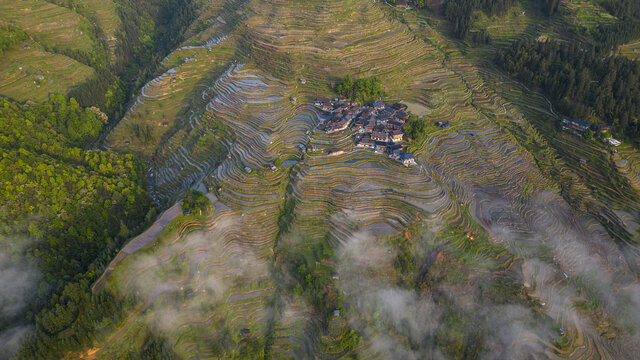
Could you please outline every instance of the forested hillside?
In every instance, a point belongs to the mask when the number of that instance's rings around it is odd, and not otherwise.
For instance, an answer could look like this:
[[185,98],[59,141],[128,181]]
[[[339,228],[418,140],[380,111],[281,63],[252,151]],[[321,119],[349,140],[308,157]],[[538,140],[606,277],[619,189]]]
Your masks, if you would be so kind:
[[[125,240],[140,232],[155,218],[157,211],[149,193],[146,175],[147,165],[133,155],[100,150],[88,150],[108,124],[120,118],[131,96],[156,70],[161,60],[182,38],[182,33],[195,17],[195,2],[187,0],[111,1],[56,1],[30,0],[21,4],[23,11],[8,3],[0,3],[0,54],[7,54],[0,62],[0,87],[7,98],[0,98],[0,182],[0,244],[10,252],[0,254],[0,266],[5,274],[20,273],[18,280],[20,290],[1,300],[14,303],[10,310],[0,312],[0,333],[3,342],[15,350],[29,327],[35,326],[36,331],[23,350],[26,357],[51,358],[78,347],[92,338],[92,326],[104,316],[117,317],[119,304],[103,294],[97,297],[91,295],[89,285],[97,278]],[[53,88],[65,90],[51,95],[44,102],[32,101],[26,106],[11,99],[15,94],[21,101],[36,90],[38,96]],[[81,70],[82,77],[60,72],[62,65]],[[57,21],[64,31],[50,25],[42,25],[47,21]],[[89,311],[89,305],[111,311]],[[35,13],[25,17],[25,11]]]
[[640,127],[638,123],[640,111],[640,63],[621,57],[604,57],[592,48],[576,43],[567,46],[554,41],[544,42],[533,41],[518,43],[496,57],[496,62],[513,76],[530,85],[543,90],[562,113],[596,123],[605,123],[613,126],[628,137],[637,138],[640,134]]
[[[5,99],[0,99],[0,179],[2,183],[0,198],[0,237],[11,241],[11,247],[17,249],[11,255],[15,259],[24,258],[38,267],[39,283],[23,285],[35,289],[15,301],[24,302],[23,309],[29,312],[29,321],[45,319],[61,305],[54,297],[51,301],[48,296],[59,292],[68,282],[93,281],[124,240],[142,229],[143,225],[154,217],[153,204],[147,190],[144,164],[132,156],[106,151],[83,149],[103,128],[106,116],[95,109],[82,109],[74,99],[67,100],[58,94],[42,105],[21,105]],[[16,312],[13,322],[23,316],[24,312]],[[0,324],[7,324],[9,319],[1,319]]]

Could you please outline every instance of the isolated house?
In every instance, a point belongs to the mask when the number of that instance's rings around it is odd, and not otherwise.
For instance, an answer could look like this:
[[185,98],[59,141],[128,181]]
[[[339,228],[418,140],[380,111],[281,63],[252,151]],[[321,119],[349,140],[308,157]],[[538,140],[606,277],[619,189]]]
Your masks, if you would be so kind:
[[590,125],[589,123],[583,121],[576,118],[574,118],[570,119],[565,117],[562,120],[563,125],[563,129],[569,129],[571,130],[578,135],[583,135],[586,130],[589,129]]
[[613,146],[617,146],[621,145],[621,142],[613,138],[609,138],[608,140],[609,144]]

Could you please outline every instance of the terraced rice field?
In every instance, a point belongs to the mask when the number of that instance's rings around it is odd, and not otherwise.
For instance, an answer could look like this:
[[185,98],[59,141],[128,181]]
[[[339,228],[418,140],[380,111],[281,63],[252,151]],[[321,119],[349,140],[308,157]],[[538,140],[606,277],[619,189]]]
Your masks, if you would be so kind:
[[116,34],[120,30],[121,20],[117,13],[116,3],[112,0],[73,0],[72,2],[78,7],[82,9],[81,11],[86,13],[88,18],[92,17],[96,20],[97,24],[103,33],[109,49],[109,53],[112,61],[115,60],[114,55],[117,44]]
[[185,45],[175,51],[164,60],[164,72],[144,86],[127,113],[108,137],[107,147],[123,151],[138,153],[150,163],[150,172],[158,200],[167,203],[175,200],[175,196],[186,189],[199,183],[213,169],[215,153],[221,150],[211,145],[216,137],[216,121],[207,111],[207,105],[211,100],[218,85],[224,77],[229,66],[230,59],[233,54],[235,41],[222,34],[217,34],[201,45]]
[[16,6],[16,1],[10,0],[1,0],[0,5],[0,18],[3,22],[17,26],[43,44],[52,47],[77,50],[91,50],[93,42],[89,36],[91,29],[90,23],[80,15],[66,8],[41,0],[18,0]]
[[[351,352],[365,358],[410,358],[425,354],[442,355],[439,348],[427,348],[445,325],[449,302],[485,327],[497,327],[486,339],[502,356],[518,358],[533,354],[541,358],[630,358],[639,351],[637,340],[626,332],[624,315],[634,311],[636,303],[616,301],[639,291],[634,266],[639,254],[630,232],[637,221],[637,193],[633,186],[637,168],[634,153],[621,148],[618,160],[595,144],[585,144],[555,130],[548,120],[556,115],[545,98],[465,58],[456,46],[433,34],[417,19],[407,25],[395,19],[384,5],[366,1],[289,2],[251,0],[240,11],[247,19],[231,31],[189,41],[165,60],[168,71],[145,86],[123,122],[110,135],[108,145],[120,150],[137,151],[148,157],[158,196],[174,200],[184,189],[204,183],[215,197],[214,209],[202,216],[179,216],[155,242],[123,260],[110,275],[106,288],[136,304],[129,318],[101,347],[97,357],[114,358],[139,341],[141,329],[150,326],[166,334],[178,355],[185,358],[223,358],[235,354],[256,355],[261,349],[278,358],[338,357]],[[419,164],[409,168],[373,151],[354,149],[350,131],[327,134],[314,129],[324,116],[306,104],[344,74],[381,77],[391,99],[402,99],[428,107],[425,122],[451,121],[451,129],[431,128],[422,141],[410,144]],[[396,264],[402,253],[401,239],[424,253],[421,265],[443,267],[443,284],[419,289],[400,280],[419,273],[402,274]],[[319,290],[337,311],[322,308],[296,287],[296,273],[308,269],[310,275],[337,271]],[[212,161],[212,152],[190,145],[223,125],[230,131],[224,142],[229,155],[222,161]],[[151,151],[131,134],[130,123],[154,124]],[[480,304],[481,295],[505,284],[513,284],[515,295]],[[205,18],[228,17],[217,2]],[[606,171],[619,169],[624,175],[611,181]],[[559,183],[570,184],[571,194],[560,192]],[[590,159],[586,167],[575,163],[579,157]],[[428,229],[421,235],[412,232],[417,225]],[[203,38],[224,40],[203,46]],[[284,164],[273,172],[269,167],[278,160]],[[344,150],[341,155],[327,155],[329,149]],[[348,344],[351,329],[359,340]],[[300,76],[309,79],[305,86],[296,81]],[[605,213],[602,204],[607,202],[613,210]]]
[[573,22],[577,26],[586,29],[591,29],[602,23],[606,24],[615,22],[616,18],[610,14],[603,8],[588,1],[581,0],[577,1],[566,1],[561,5],[566,8],[570,14],[569,17],[569,21]]
[[[38,44],[29,41],[22,44],[17,44],[13,49],[6,51],[0,59],[0,94],[21,101],[31,100],[37,102],[47,100],[49,95],[53,93],[62,94],[66,93],[69,88],[80,84],[94,73],[93,69],[66,56],[47,52]],[[23,49],[23,45],[31,45],[30,49]],[[37,79],[37,75],[42,75],[45,79]]]
[[628,44],[623,45],[618,48],[618,54],[621,55],[629,57],[632,59],[640,59],[640,41],[636,41]]

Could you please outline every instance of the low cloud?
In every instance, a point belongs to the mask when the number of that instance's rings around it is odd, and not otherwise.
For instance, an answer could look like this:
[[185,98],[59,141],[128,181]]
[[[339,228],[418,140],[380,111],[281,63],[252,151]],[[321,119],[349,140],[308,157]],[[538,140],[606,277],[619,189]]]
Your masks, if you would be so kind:
[[39,274],[36,267],[19,254],[9,254],[9,246],[4,246],[8,240],[2,240],[0,243],[3,249],[0,255],[0,326],[4,323],[9,323],[13,325],[5,327],[0,327],[0,349],[5,349],[6,351],[0,353],[0,359],[7,358],[17,350],[26,336],[33,330],[31,326],[23,326],[24,322],[23,313],[28,303],[34,296],[37,286],[39,278]]

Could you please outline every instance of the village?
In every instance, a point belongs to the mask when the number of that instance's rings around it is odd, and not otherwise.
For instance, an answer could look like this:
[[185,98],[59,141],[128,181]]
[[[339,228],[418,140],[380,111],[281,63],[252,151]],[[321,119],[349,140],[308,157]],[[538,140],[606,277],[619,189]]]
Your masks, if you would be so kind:
[[406,105],[399,103],[395,103],[389,107],[381,100],[362,106],[358,103],[344,98],[317,98],[314,103],[317,108],[331,115],[331,118],[318,125],[320,129],[330,133],[346,130],[350,127],[355,136],[355,147],[372,149],[378,153],[385,154],[407,166],[416,165],[415,157],[410,153],[405,153],[403,143],[404,137],[403,126],[409,118]]

